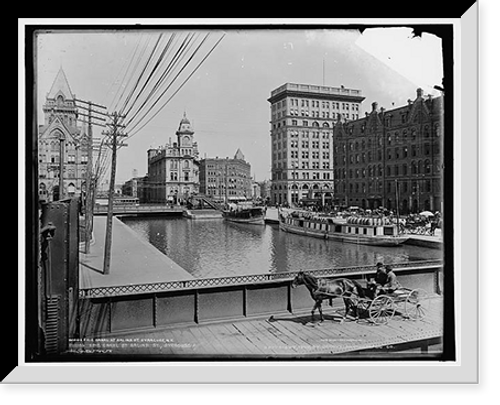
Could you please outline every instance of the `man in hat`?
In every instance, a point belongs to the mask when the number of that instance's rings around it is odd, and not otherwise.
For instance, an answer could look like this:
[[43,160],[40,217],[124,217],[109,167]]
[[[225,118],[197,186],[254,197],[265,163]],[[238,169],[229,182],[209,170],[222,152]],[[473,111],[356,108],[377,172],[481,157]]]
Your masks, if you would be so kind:
[[392,293],[401,286],[391,266],[390,265],[384,266],[382,262],[378,262],[376,266],[377,268],[376,274],[373,282],[375,283],[377,292],[376,295],[381,294],[387,293]]
[[388,265],[386,267],[387,282],[383,285],[383,288],[387,290],[388,293],[392,293],[399,288],[401,288],[401,286],[393,270],[392,266]]

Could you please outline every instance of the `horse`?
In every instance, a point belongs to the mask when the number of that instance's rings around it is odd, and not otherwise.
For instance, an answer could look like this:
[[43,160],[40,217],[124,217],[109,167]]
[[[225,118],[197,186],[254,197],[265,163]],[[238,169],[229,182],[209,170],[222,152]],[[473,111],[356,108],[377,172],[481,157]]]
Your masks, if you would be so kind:
[[365,292],[361,285],[355,281],[344,278],[334,279],[332,280],[317,278],[309,274],[300,271],[292,282],[292,289],[300,285],[305,285],[308,289],[312,298],[315,302],[311,312],[312,320],[314,322],[314,313],[317,308],[319,311],[321,323],[324,320],[322,310],[322,300],[329,299],[332,306],[332,298],[343,298],[345,306],[345,313],[342,322],[346,318],[350,310],[354,309],[355,318],[358,319],[357,306],[357,298],[365,298]]

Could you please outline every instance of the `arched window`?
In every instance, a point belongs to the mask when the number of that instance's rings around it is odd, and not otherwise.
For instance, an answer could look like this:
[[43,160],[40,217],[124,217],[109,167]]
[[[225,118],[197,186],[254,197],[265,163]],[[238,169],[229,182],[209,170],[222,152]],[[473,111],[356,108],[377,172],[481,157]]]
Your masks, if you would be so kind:
[[411,162],[411,172],[412,176],[413,174],[417,174],[417,166],[416,162]]

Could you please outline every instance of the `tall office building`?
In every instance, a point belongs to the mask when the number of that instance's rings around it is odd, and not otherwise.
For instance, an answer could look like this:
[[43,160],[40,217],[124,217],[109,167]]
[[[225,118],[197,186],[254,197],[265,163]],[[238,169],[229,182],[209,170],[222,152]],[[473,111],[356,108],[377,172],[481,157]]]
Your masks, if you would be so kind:
[[295,203],[310,196],[312,190],[322,190],[326,199],[332,200],[334,182],[333,173],[333,144],[332,137],[335,123],[359,119],[360,105],[364,98],[359,90],[335,87],[290,83],[286,83],[271,92],[271,96],[268,100],[271,105],[271,172],[271,200],[272,204]]

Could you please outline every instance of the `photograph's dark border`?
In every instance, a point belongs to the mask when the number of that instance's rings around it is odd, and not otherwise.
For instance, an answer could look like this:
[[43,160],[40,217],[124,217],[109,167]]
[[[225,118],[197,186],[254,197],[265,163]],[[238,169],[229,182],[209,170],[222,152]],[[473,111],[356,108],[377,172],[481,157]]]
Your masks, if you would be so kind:
[[[168,25],[128,26],[120,25],[83,25],[25,26],[25,56],[26,142],[26,160],[25,164],[26,174],[26,273],[25,362],[87,362],[104,361],[119,362],[128,361],[132,362],[143,361],[199,361],[199,358],[172,358],[144,356],[89,356],[84,358],[72,356],[41,357],[36,354],[38,330],[36,293],[37,289],[36,273],[38,254],[37,188],[37,123],[33,118],[36,114],[35,57],[35,33],[41,31],[45,32],[74,31],[96,31],[146,29],[150,30],[165,29],[249,29],[357,29],[361,31],[368,28],[393,27],[408,27],[413,29],[415,37],[427,32],[442,38],[443,50],[444,76],[442,86],[446,91],[445,109],[444,165],[444,226],[446,230],[444,234],[444,288],[446,292],[444,302],[444,320],[443,353],[438,360],[452,361],[456,360],[455,325],[454,290],[453,197],[454,193],[453,180],[453,102],[454,97],[453,88],[454,81],[453,72],[453,26],[449,24],[398,24],[364,24],[342,25],[321,24],[317,25],[247,25],[240,27],[233,25]],[[230,359],[203,358],[203,361],[240,361],[245,359],[235,357]],[[410,360],[397,356],[385,356],[379,360]],[[338,357],[339,360],[358,361],[363,358],[355,356],[351,358]],[[274,361],[301,360],[296,358],[292,359],[270,358]],[[334,359],[325,359],[319,358],[314,360],[336,361]],[[424,360],[420,355],[414,359]],[[433,356],[430,360],[437,360]]]

